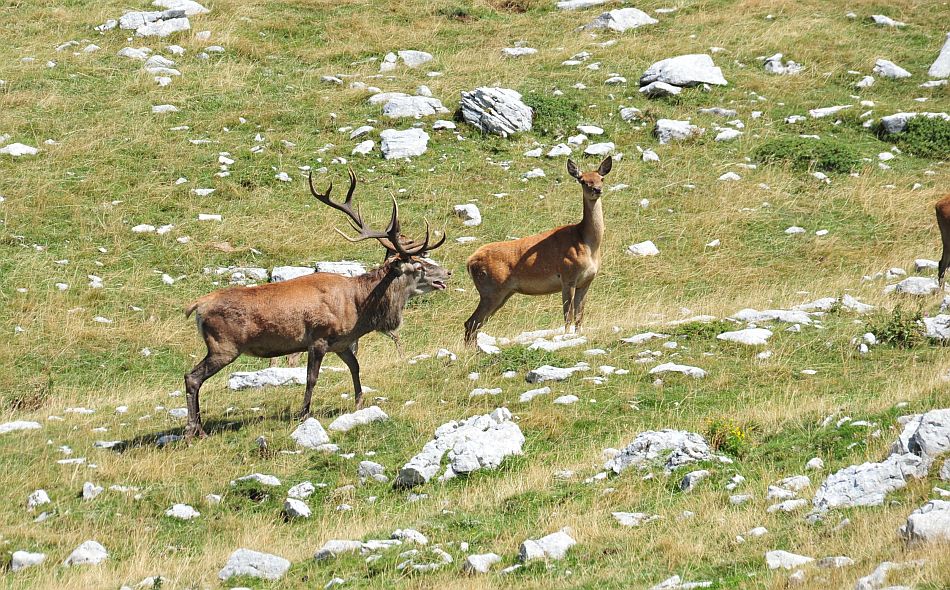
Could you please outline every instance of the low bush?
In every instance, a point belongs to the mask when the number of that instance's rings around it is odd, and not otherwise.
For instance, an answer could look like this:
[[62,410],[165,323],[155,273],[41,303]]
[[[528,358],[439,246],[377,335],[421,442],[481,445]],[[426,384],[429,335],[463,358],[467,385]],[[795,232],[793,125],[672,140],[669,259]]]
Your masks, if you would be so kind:
[[754,151],[754,158],[763,163],[785,162],[790,164],[797,169],[847,173],[856,168],[860,162],[860,157],[856,149],[843,141],[825,138],[818,140],[810,138],[792,137],[785,137],[765,142]]

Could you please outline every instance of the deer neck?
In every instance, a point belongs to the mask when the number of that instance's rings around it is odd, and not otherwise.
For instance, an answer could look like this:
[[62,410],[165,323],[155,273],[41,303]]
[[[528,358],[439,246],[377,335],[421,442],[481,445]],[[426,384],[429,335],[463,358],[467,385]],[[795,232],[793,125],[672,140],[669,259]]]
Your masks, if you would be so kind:
[[360,328],[367,333],[373,331],[388,331],[398,329],[402,321],[402,312],[414,288],[412,276],[406,275],[397,275],[392,272],[388,263],[376,269],[358,277],[364,285],[357,302],[359,316],[357,321]]
[[605,228],[602,207],[602,200],[598,198],[597,200],[590,199],[585,195],[583,200],[584,206],[583,217],[579,226],[582,239],[590,249],[593,254],[599,252]]

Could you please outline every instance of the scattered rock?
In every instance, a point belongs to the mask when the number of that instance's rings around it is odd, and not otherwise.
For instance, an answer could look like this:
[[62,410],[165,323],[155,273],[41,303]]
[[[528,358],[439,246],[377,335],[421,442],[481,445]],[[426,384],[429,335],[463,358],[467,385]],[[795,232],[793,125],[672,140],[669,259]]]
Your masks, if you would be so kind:
[[510,89],[494,87],[481,87],[469,92],[462,92],[460,106],[463,119],[484,133],[499,135],[505,137],[521,132],[531,130],[533,114],[531,108],[522,102],[520,93]]
[[12,143],[0,148],[0,155],[9,155],[13,157],[18,157],[35,155],[39,153],[39,149],[20,143]]
[[648,374],[655,375],[670,372],[674,372],[683,374],[693,378],[704,378],[708,374],[704,370],[697,367],[669,362],[658,365],[650,370]]
[[378,421],[387,421],[390,417],[379,407],[375,405],[354,412],[340,415],[328,426],[329,431],[342,432],[347,432],[356,427]]
[[940,290],[937,280],[933,278],[916,276],[914,277],[909,277],[895,284],[885,287],[884,293],[893,293],[920,296],[932,295]]
[[530,371],[526,375],[526,381],[529,383],[541,383],[547,381],[564,381],[576,372],[589,370],[590,366],[587,363],[581,362],[573,367],[564,368],[548,365],[544,365]]
[[494,553],[488,553],[486,554],[476,554],[468,556],[463,563],[462,568],[467,573],[488,573],[493,565],[501,562],[501,557]]
[[313,417],[308,418],[294,430],[291,436],[298,446],[310,449],[315,449],[330,442],[330,438],[318,420]]
[[482,218],[478,208],[475,204],[470,203],[466,204],[454,205],[454,213],[463,220],[463,225],[471,227],[477,226],[481,224]]
[[911,77],[911,73],[892,62],[885,59],[878,59],[872,71],[877,74],[883,77],[893,79],[899,79]]
[[691,492],[699,482],[711,475],[711,473],[707,470],[698,470],[686,474],[679,484],[680,491]]
[[703,84],[720,85],[724,86],[728,84],[722,73],[721,69],[715,66],[710,55],[702,54],[692,54],[665,59],[657,62],[650,66],[640,79],[641,87],[656,81],[682,87],[689,87]]
[[726,332],[717,335],[717,339],[752,346],[759,346],[767,344],[769,338],[773,335],[772,331],[762,328],[748,328],[742,330]]
[[519,551],[519,557],[522,562],[529,562],[534,560],[543,559],[559,560],[565,558],[567,551],[577,543],[569,533],[568,529],[561,530],[536,540],[528,539],[521,544]]
[[320,561],[335,557],[341,554],[359,551],[364,547],[362,541],[348,540],[329,540],[314,555],[315,560]]
[[769,569],[783,569],[790,570],[804,565],[814,561],[813,558],[800,555],[780,550],[775,550],[766,552],[766,563]]
[[631,512],[612,512],[612,515],[620,525],[630,527],[637,527],[652,522],[661,518],[659,515],[639,512],[629,513]]
[[164,513],[168,517],[175,518],[181,520],[191,520],[199,517],[200,513],[191,506],[186,504],[175,504]]
[[443,105],[441,101],[435,98],[422,96],[402,96],[392,98],[383,106],[383,115],[392,118],[402,118],[406,117],[419,118],[449,112]]
[[105,560],[109,557],[108,553],[104,546],[93,540],[88,540],[84,542],[70,554],[64,562],[64,566],[68,567],[80,565],[97,565]]
[[876,14],[869,17],[874,23],[878,25],[899,28],[905,27],[906,23],[899,21],[897,21],[885,15]]
[[908,517],[906,523],[900,529],[900,534],[910,543],[950,541],[950,501],[938,500],[931,500],[911,513]]
[[4,434],[17,431],[41,429],[41,425],[37,422],[31,421],[21,421],[19,420],[0,424],[0,434]]
[[281,579],[286,573],[291,565],[289,561],[276,555],[241,548],[232,553],[223,569],[218,574],[219,579],[225,581],[236,576],[243,576],[271,580]]
[[381,132],[381,150],[384,155],[385,159],[400,159],[419,156],[426,152],[429,136],[424,130],[416,128],[403,130],[388,129]]
[[881,128],[884,133],[889,134],[900,133],[906,130],[908,121],[913,118],[919,116],[930,118],[940,118],[946,121],[950,121],[950,114],[943,112],[923,112],[917,113],[901,112],[891,115],[882,117],[880,121]]
[[260,388],[269,386],[306,385],[306,367],[293,368],[271,367],[256,371],[241,371],[230,374],[228,381],[228,387],[232,390],[240,390],[252,388]]
[[673,141],[681,141],[701,136],[706,130],[691,124],[687,121],[682,121],[666,119],[658,119],[654,130],[654,134],[662,145]]
[[398,488],[410,488],[428,482],[440,470],[443,457],[448,455],[448,466],[439,481],[448,480],[460,474],[467,474],[482,468],[496,469],[507,456],[521,454],[525,439],[518,425],[513,422],[511,412],[504,408],[499,408],[489,414],[474,416],[462,422],[454,421],[442,425],[436,429],[434,439],[426,443],[421,451],[401,468],[393,484]]
[[871,506],[883,504],[886,493],[905,487],[908,478],[918,478],[926,476],[927,470],[924,460],[915,455],[909,453],[901,455],[892,455],[881,463],[866,463],[845,468],[829,476],[819,488],[812,502],[817,510],[822,511],[833,508],[861,506]]
[[301,500],[296,498],[289,497],[285,500],[283,510],[285,515],[289,518],[309,518],[311,515],[311,511],[307,504]]
[[707,442],[701,435],[686,431],[666,429],[659,431],[646,431],[641,433],[624,449],[605,463],[605,469],[618,474],[630,467],[646,469],[653,465],[662,463],[668,472],[688,463],[712,459],[712,454]]
[[930,67],[928,71],[928,76],[932,78],[946,78],[950,77],[950,33],[947,33],[947,37],[944,44],[935,61]]
[[628,254],[641,257],[656,256],[660,254],[660,251],[652,241],[648,240],[646,241],[628,246],[626,250]]
[[764,69],[769,73],[781,75],[797,75],[802,71],[803,66],[791,60],[789,60],[783,64],[782,59],[784,54],[778,53],[763,60]]
[[587,30],[607,29],[618,32],[622,32],[648,25],[657,24],[659,21],[651,17],[647,13],[635,8],[624,8],[609,11],[603,13],[583,28]]
[[11,562],[11,571],[15,572],[41,564],[46,559],[46,555],[42,553],[35,553],[19,550],[13,552]]

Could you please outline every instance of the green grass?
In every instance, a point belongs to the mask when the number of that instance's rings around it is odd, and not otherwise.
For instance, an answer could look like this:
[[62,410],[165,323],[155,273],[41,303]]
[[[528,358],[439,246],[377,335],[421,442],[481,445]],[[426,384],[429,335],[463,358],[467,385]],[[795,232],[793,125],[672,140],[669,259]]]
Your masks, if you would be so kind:
[[[946,348],[918,337],[917,320],[939,312],[940,297],[903,301],[861,277],[939,255],[931,204],[946,191],[946,123],[916,118],[899,137],[881,138],[863,122],[896,112],[945,110],[947,88],[918,88],[945,39],[938,2],[774,4],[729,0],[679,4],[656,25],[622,33],[576,31],[607,7],[563,13],[549,0],[206,2],[213,12],[192,18],[193,31],[212,30],[210,42],[183,33],[163,41],[132,39],[126,31],[93,32],[94,26],[147,3],[35,0],[0,5],[0,135],[43,149],[37,157],[0,159],[0,423],[36,419],[43,430],[0,435],[0,481],[8,500],[0,511],[0,532],[7,554],[20,549],[47,553],[43,566],[3,576],[2,587],[70,589],[133,586],[146,576],[163,575],[166,588],[315,588],[338,576],[353,588],[649,588],[675,574],[719,588],[786,588],[789,572],[767,570],[762,553],[778,548],[813,556],[850,555],[857,565],[833,573],[809,568],[805,588],[848,588],[883,560],[928,559],[920,572],[895,575],[888,583],[940,589],[950,577],[945,547],[907,547],[893,531],[930,496],[935,476],[913,483],[878,507],[842,511],[820,526],[807,525],[799,515],[767,514],[766,488],[818,456],[826,463],[805,498],[834,470],[886,456],[902,415],[946,406]],[[290,438],[303,387],[234,392],[225,387],[228,372],[263,368],[267,361],[243,357],[204,385],[200,402],[212,436],[198,443],[154,446],[158,436],[183,430],[166,410],[184,406],[182,376],[205,351],[183,304],[222,285],[205,267],[298,265],[343,258],[376,265],[382,253],[374,243],[346,244],[331,230],[346,223],[311,197],[298,167],[328,168],[314,178],[341,198],[348,164],[360,177],[355,199],[368,219],[384,224],[394,193],[408,234],[420,233],[424,218],[450,238],[434,256],[454,273],[449,290],[412,300],[406,311],[400,358],[387,337],[368,336],[360,344],[361,375],[392,419],[331,436],[343,454],[299,453]],[[603,196],[607,229],[600,272],[588,296],[584,346],[549,353],[514,344],[492,357],[462,347],[462,325],[478,301],[464,260],[482,243],[527,235],[581,219],[580,191],[560,159],[527,158],[523,152],[564,142],[579,124],[597,124],[619,152]],[[523,456],[507,459],[498,470],[421,486],[417,503],[388,484],[358,482],[358,461],[377,460],[391,477],[446,422],[488,412],[508,406],[526,437]],[[515,89],[535,111],[534,130],[506,139],[481,134],[461,122],[454,132],[431,130],[433,120],[387,121],[354,82],[411,93],[423,83],[453,112],[463,91],[490,84]],[[733,463],[705,463],[648,479],[635,471],[585,484],[604,467],[604,448],[622,449],[640,432],[664,427],[704,433]],[[769,346],[752,349],[716,340],[716,334],[742,326],[725,318],[742,308],[776,309],[846,292],[878,307],[866,318],[838,309],[796,333],[775,322]],[[402,547],[370,562],[359,553],[317,563],[311,556],[327,539],[382,539],[405,527],[417,528],[455,560],[434,573],[400,571]],[[730,85],[655,102],[641,97],[635,81],[655,60],[709,49]],[[408,162],[353,155],[347,128],[366,124],[379,130],[420,124],[430,135],[429,152]],[[498,337],[562,325],[560,297],[513,297],[484,328]],[[280,554],[294,563],[282,581],[217,580],[217,572],[238,546]],[[501,575],[496,570],[516,563],[519,543],[570,526],[578,542],[566,559]],[[161,89],[137,62],[116,55],[124,46],[163,48],[174,42],[187,49],[174,58],[183,74]],[[325,371],[318,382],[312,412],[324,425],[353,407],[349,374]],[[541,365],[572,366],[582,360],[592,366],[526,404],[524,373]],[[689,120],[707,131],[693,143],[659,146],[650,132],[658,118]],[[287,489],[300,482],[326,483],[308,501],[313,518],[288,521],[281,512]],[[68,569],[58,565],[86,538],[105,543],[112,558],[98,568]],[[853,86],[882,56],[913,72],[909,81],[883,80],[859,92]],[[381,57],[400,48],[429,51],[432,63],[378,75]],[[731,143],[712,141],[726,120],[698,110],[716,106],[737,110],[744,134]],[[756,57],[779,52],[806,66],[799,76],[769,76]],[[459,565],[469,553],[502,555],[492,575],[463,576]],[[40,487],[50,492],[53,516],[40,524],[24,508],[26,495]],[[706,379],[649,375],[649,368],[666,361],[703,367]],[[788,125],[785,117],[836,104],[854,104],[837,116]],[[620,527],[609,514],[643,510],[663,517],[638,529]],[[485,222],[463,227],[451,207],[476,201]],[[677,483],[693,467],[713,472],[693,493],[680,492]],[[276,489],[229,482],[254,471],[280,477]],[[180,501],[202,512],[194,522],[171,521],[163,512]],[[661,255],[643,260],[625,255],[626,245],[649,239]],[[618,339],[648,330],[672,336],[635,347]],[[851,341],[870,329],[883,342],[862,356]],[[880,13],[910,23],[900,30],[873,26],[865,17]],[[53,50],[69,39],[102,46],[96,53]],[[407,359],[445,347],[459,355],[456,361]],[[506,59],[500,50],[521,41],[539,53]],[[141,223],[176,226],[166,235],[131,233]],[[108,488],[92,502],[79,498],[85,480]],[[594,384],[602,364],[630,371]],[[767,538],[735,542],[755,525],[769,528]],[[844,415],[876,423],[873,428],[834,425]],[[64,444],[87,465],[59,465]],[[226,177],[216,176],[221,151],[235,160]],[[882,170],[877,156],[896,145],[902,152]],[[560,64],[583,50],[593,54],[581,67]],[[641,109],[642,121],[623,122],[620,107]],[[474,387],[501,387],[498,396],[468,397]],[[98,440],[126,440],[120,451],[94,448]],[[152,116],[152,105],[177,104],[179,113]],[[637,147],[656,150],[662,161],[642,163]],[[580,148],[572,156],[585,170],[597,164]],[[227,49],[205,61],[196,56],[212,43]],[[734,493],[723,488],[737,472],[747,479]],[[754,494],[748,504],[730,505],[729,493]],[[547,175],[524,183],[520,175],[537,166]],[[624,87],[603,84],[614,72],[631,81]],[[220,213],[222,223],[197,222],[198,213]],[[672,4],[651,1],[636,6],[649,13]],[[568,407],[551,402],[568,393],[581,399]],[[702,313],[717,320],[670,325]],[[92,416],[64,412],[79,405],[97,410]],[[737,183],[717,181],[728,170],[743,176]],[[343,87],[320,81],[329,74],[344,77]],[[90,289],[88,275],[102,276],[104,288]],[[213,195],[197,198],[192,188],[215,188]],[[135,486],[131,494],[109,490],[109,485]],[[831,185],[808,174],[829,171]],[[853,524],[833,532],[840,515]]]

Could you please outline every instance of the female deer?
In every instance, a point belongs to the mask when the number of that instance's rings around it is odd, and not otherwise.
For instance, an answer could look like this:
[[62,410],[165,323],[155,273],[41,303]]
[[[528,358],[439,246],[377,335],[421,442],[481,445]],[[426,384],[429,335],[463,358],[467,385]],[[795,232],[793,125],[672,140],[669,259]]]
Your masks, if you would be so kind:
[[562,226],[542,233],[516,240],[486,244],[470,256],[467,262],[467,269],[480,295],[480,301],[475,311],[465,323],[465,342],[471,343],[478,330],[513,294],[542,295],[561,292],[565,327],[580,326],[583,318],[585,296],[600,267],[604,222],[601,200],[603,178],[611,171],[612,159],[608,156],[596,170],[581,174],[573,160],[568,160],[567,167],[569,174],[581,184],[583,195],[583,217],[580,223]]

